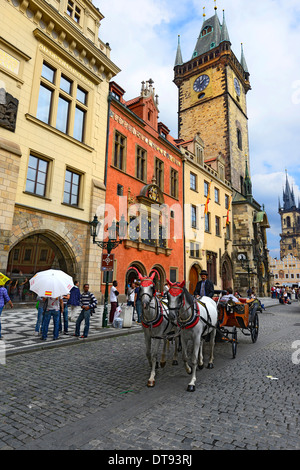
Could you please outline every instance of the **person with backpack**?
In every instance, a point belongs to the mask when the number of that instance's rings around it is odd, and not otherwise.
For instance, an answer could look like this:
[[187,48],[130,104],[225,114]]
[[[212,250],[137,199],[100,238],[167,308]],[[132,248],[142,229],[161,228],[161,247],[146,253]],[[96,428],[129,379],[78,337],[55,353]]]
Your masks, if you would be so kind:
[[84,319],[85,323],[83,334],[80,338],[87,338],[89,330],[90,317],[96,307],[98,302],[96,298],[89,290],[89,284],[84,284],[83,288],[84,290],[80,297],[80,303],[81,311],[77,319],[76,323],[75,332],[74,336],[79,337],[80,335],[80,329],[81,323]]

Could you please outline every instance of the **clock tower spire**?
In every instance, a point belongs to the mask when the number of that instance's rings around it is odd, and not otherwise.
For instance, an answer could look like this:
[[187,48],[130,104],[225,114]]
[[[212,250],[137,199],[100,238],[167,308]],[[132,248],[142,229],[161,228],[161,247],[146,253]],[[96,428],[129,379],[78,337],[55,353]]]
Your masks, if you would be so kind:
[[244,191],[243,184],[246,171],[244,154],[249,155],[248,124],[246,96],[250,89],[249,74],[242,46],[242,54],[240,62],[232,51],[224,10],[222,24],[218,16],[216,2],[214,15],[209,18],[203,17],[203,23],[191,59],[181,64],[176,61],[174,69],[174,82],[179,90],[178,139],[191,140],[199,131],[205,144],[207,159],[221,153],[225,160],[226,172],[226,179],[231,181],[233,188],[240,193]]

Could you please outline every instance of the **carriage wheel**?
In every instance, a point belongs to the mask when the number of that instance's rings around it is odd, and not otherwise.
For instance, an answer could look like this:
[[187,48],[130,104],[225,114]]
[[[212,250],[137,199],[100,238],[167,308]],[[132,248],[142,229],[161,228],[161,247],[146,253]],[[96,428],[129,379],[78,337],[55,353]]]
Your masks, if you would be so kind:
[[236,356],[237,348],[237,328],[235,327],[233,327],[232,334],[232,350],[233,360]]
[[255,312],[253,320],[251,323],[250,328],[252,342],[254,343],[257,341],[259,329],[259,323],[258,314]]

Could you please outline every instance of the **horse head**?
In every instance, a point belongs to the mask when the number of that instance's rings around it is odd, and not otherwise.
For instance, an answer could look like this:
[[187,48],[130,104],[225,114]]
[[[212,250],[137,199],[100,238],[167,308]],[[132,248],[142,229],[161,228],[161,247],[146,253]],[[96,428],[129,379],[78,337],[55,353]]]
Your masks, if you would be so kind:
[[143,277],[139,272],[138,275],[140,282],[140,297],[142,304],[143,309],[147,309],[148,308],[151,301],[155,294],[155,285],[154,281],[155,273],[154,271],[150,276]]
[[179,310],[184,304],[184,291],[185,281],[172,283],[171,281],[167,280],[167,283],[169,287],[169,289],[167,293],[168,303],[169,313],[172,320],[175,320],[175,318],[178,314]]

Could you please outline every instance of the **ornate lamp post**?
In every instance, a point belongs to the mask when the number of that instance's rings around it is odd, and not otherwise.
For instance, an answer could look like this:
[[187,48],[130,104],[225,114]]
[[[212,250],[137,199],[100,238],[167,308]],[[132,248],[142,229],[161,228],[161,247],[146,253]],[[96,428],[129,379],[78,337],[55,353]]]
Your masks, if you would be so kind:
[[[247,271],[248,275],[248,290],[250,294],[251,286],[251,274],[253,274],[256,272],[254,268],[250,268],[250,261],[246,256],[245,254],[239,254],[237,257],[237,258],[241,263],[242,268]],[[255,258],[253,258],[253,261],[255,262],[258,260]]]
[[[108,240],[98,240],[96,239],[100,231],[101,223],[95,214],[93,221],[89,222],[93,244],[97,244],[102,250],[106,250],[108,255],[110,254],[112,250],[118,247],[123,241],[126,237],[127,227],[127,223],[123,214],[121,217],[121,220],[117,222],[113,221],[111,226],[108,229]],[[108,302],[108,274],[106,277],[106,283],[104,301],[104,306],[102,326],[107,328]],[[119,240],[117,239],[119,236]]]

